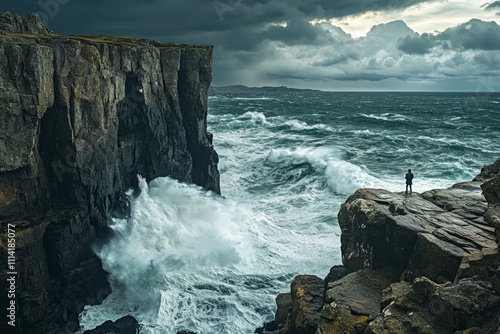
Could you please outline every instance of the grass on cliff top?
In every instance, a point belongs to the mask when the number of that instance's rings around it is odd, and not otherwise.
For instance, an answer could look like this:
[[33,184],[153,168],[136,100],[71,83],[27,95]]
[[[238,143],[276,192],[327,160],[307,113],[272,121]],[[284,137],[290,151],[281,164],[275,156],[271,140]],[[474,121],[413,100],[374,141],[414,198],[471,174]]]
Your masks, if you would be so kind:
[[169,43],[161,43],[157,41],[131,37],[124,37],[105,35],[62,35],[58,34],[42,35],[27,33],[6,33],[0,30],[0,39],[4,39],[7,43],[24,44],[35,44],[45,40],[77,40],[83,42],[96,43],[100,43],[119,46],[122,45],[133,47],[137,47],[154,46],[160,48],[169,48],[182,49],[187,47],[190,48],[202,48],[204,49],[210,46]]
[[[67,38],[91,42],[92,43],[102,43],[114,45],[124,45],[136,47],[147,46],[153,46],[161,48],[173,48],[182,49],[187,47],[192,48],[206,48],[210,46],[202,45],[181,44],[173,43],[162,43],[158,41],[139,38],[131,37],[125,37],[106,35],[68,35]],[[61,35],[63,37],[65,36]]]
[[67,37],[71,39],[77,39],[75,40],[85,41],[93,43],[102,43],[114,45],[124,45],[137,47],[150,45],[161,46],[162,44],[155,41],[151,41],[143,39],[130,37],[121,37],[105,35],[68,35]]
[[23,44],[30,44],[32,45],[37,44],[37,40],[47,39],[51,39],[60,36],[56,34],[44,35],[40,35],[29,33],[15,33],[15,34],[7,32],[0,30],[0,39],[4,39],[6,43]]

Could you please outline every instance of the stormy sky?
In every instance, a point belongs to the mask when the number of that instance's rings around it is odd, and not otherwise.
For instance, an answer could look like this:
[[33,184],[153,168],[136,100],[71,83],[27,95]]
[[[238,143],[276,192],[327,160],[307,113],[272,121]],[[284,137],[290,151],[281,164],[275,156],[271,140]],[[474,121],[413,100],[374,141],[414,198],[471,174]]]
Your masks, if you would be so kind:
[[400,90],[500,92],[500,1],[450,0],[315,0],[308,1],[258,0],[41,0],[4,0],[0,6],[1,10],[11,10],[24,15],[29,11],[38,12],[55,32],[71,34],[106,34],[141,37],[166,42],[210,44],[215,46],[213,80],[215,86],[242,84],[250,86],[277,85],[328,90]]

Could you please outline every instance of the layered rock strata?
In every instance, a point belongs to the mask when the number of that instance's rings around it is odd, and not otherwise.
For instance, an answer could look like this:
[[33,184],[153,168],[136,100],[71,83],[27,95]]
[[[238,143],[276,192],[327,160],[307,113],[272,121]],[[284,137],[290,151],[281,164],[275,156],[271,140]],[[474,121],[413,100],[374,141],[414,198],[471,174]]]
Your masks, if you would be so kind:
[[[104,273],[98,260],[93,254],[90,246],[107,236],[107,220],[112,216],[127,217],[130,209],[124,191],[137,187],[137,174],[149,180],[162,176],[169,176],[220,193],[217,154],[212,145],[212,135],[207,132],[207,95],[211,80],[212,46],[165,44],[140,39],[105,36],[66,36],[54,34],[36,15],[30,14],[26,19],[8,11],[0,15],[0,218],[2,229],[2,252],[0,258],[2,270],[7,266],[6,242],[7,226],[13,227],[16,235],[17,307],[17,331],[21,333],[58,333],[72,331],[78,327],[77,315],[84,305],[99,303],[109,291]],[[4,291],[6,274],[3,270],[0,280]]]
[[[486,166],[474,181],[457,184],[447,189],[434,190],[419,194],[392,193],[381,189],[360,189],[342,205],[338,215],[339,223],[342,230],[342,254],[343,266],[334,266],[325,279],[315,277],[309,278],[320,288],[314,289],[299,275],[291,284],[291,299],[283,304],[284,297],[277,299],[278,309],[275,319],[275,333],[308,333],[325,334],[329,333],[384,334],[402,333],[463,334],[467,333],[500,334],[500,257],[496,235],[499,223],[500,187],[500,159],[490,166]],[[296,318],[302,314],[308,317],[300,322],[307,324],[307,330],[296,328]],[[293,298],[297,291],[303,291],[301,298]],[[323,299],[319,303],[317,296],[323,293]]]

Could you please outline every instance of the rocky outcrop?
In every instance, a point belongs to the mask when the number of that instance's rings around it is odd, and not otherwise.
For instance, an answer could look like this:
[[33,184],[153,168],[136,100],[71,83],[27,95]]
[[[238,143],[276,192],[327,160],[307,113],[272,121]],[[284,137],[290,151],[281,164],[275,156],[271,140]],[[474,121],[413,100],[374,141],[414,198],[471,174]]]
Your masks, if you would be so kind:
[[[475,181],[460,183],[446,189],[433,190],[420,194],[393,193],[380,189],[360,189],[342,205],[338,215],[341,232],[343,266],[334,266],[326,278],[323,303],[317,323],[317,334],[337,333],[376,334],[403,333],[489,333],[500,333],[500,256],[495,234],[498,230],[500,198],[499,160],[492,165],[485,167]],[[276,333],[282,334],[291,333],[289,324],[296,316],[301,304],[293,298],[286,321],[276,322]],[[292,294],[304,288],[296,283],[292,287]],[[318,288],[316,293],[320,294],[323,290]],[[308,295],[315,293],[309,289]]]
[[24,18],[13,12],[9,11],[6,11],[0,15],[0,33],[4,34],[7,33],[22,33],[44,35],[49,35],[54,33],[45,23],[39,16],[33,13],[28,13],[27,18]]
[[368,269],[364,269],[352,273],[338,280],[329,283],[327,287],[321,314],[321,318],[318,327],[320,333],[343,333],[352,331],[363,332],[371,320],[372,320],[380,313],[380,306],[379,301],[383,291],[389,284],[393,282],[390,278]]
[[491,176],[481,185],[484,195],[488,202],[488,207],[487,211],[484,216],[485,221],[494,227],[495,227],[496,231],[497,240],[500,244],[500,158],[493,165],[483,168],[481,175]]
[[[207,94],[211,80],[212,46],[165,44],[145,40],[104,36],[65,36],[53,34],[36,15],[30,14],[26,20],[11,12],[0,14],[0,218],[2,225],[2,242],[6,241],[7,223],[16,230],[17,309],[17,329],[23,333],[61,333],[78,328],[77,316],[84,305],[99,303],[109,291],[102,268],[89,247],[107,235],[107,222],[111,216],[126,217],[130,210],[124,191],[137,187],[137,174],[149,180],[162,176],[169,176],[185,182],[191,182],[220,194],[217,154],[212,145],[212,135],[207,132]],[[6,249],[2,247],[1,261],[7,261]],[[4,272],[0,281],[5,284]]]
[[84,334],[135,334],[139,332],[140,326],[138,322],[134,317],[130,316],[126,316],[119,319],[114,322],[110,321],[107,321],[93,330],[87,330],[82,333]]
[[364,268],[383,269],[389,266],[406,270],[405,275],[410,279],[423,275],[432,279],[440,277],[452,281],[462,259],[466,256],[483,250],[497,247],[493,228],[482,220],[487,207],[487,203],[481,193],[480,183],[470,182],[456,185],[448,189],[435,190],[421,194],[413,194],[409,196],[377,189],[360,189],[342,205],[339,214],[339,223],[343,232],[342,239],[343,264],[352,271]]
[[296,276],[291,284],[291,309],[289,313],[283,329],[286,333],[301,334],[313,334],[316,332],[321,314],[321,310],[323,306],[324,292],[324,280],[318,277],[309,275]]

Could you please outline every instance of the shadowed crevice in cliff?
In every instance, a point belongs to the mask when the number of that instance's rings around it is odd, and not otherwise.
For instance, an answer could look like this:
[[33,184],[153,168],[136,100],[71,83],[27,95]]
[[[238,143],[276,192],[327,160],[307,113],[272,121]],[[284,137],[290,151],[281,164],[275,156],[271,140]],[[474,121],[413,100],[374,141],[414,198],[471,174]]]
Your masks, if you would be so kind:
[[[147,107],[144,102],[143,88],[137,75],[129,72],[126,76],[125,87],[125,98],[117,104],[118,126],[118,147],[121,152],[121,157],[124,162],[121,166],[123,175],[125,175],[124,183],[130,187],[138,190],[138,182],[137,175],[151,175],[150,166],[150,158],[148,142],[146,140],[148,133],[147,124]],[[128,156],[132,157],[132,161],[124,159]]]
[[211,72],[205,70],[211,66],[204,65],[200,65],[201,62],[211,61],[211,57],[203,57],[198,50],[183,50],[181,57],[180,68],[178,73],[179,77],[179,93],[180,105],[183,117],[183,124],[186,131],[187,144],[193,163],[193,168],[191,174],[193,183],[209,189],[213,189],[216,193],[220,194],[219,180],[220,176],[219,172],[214,168],[217,164],[219,158],[212,145],[212,135],[206,131],[207,127],[207,106],[202,103],[208,99],[208,91],[211,80]]
[[68,108],[57,103],[48,109],[41,120],[39,143],[39,150],[49,185],[48,195],[53,203],[76,205],[78,201],[75,195],[73,176],[76,154],[75,146],[71,140],[72,136],[68,114]]

